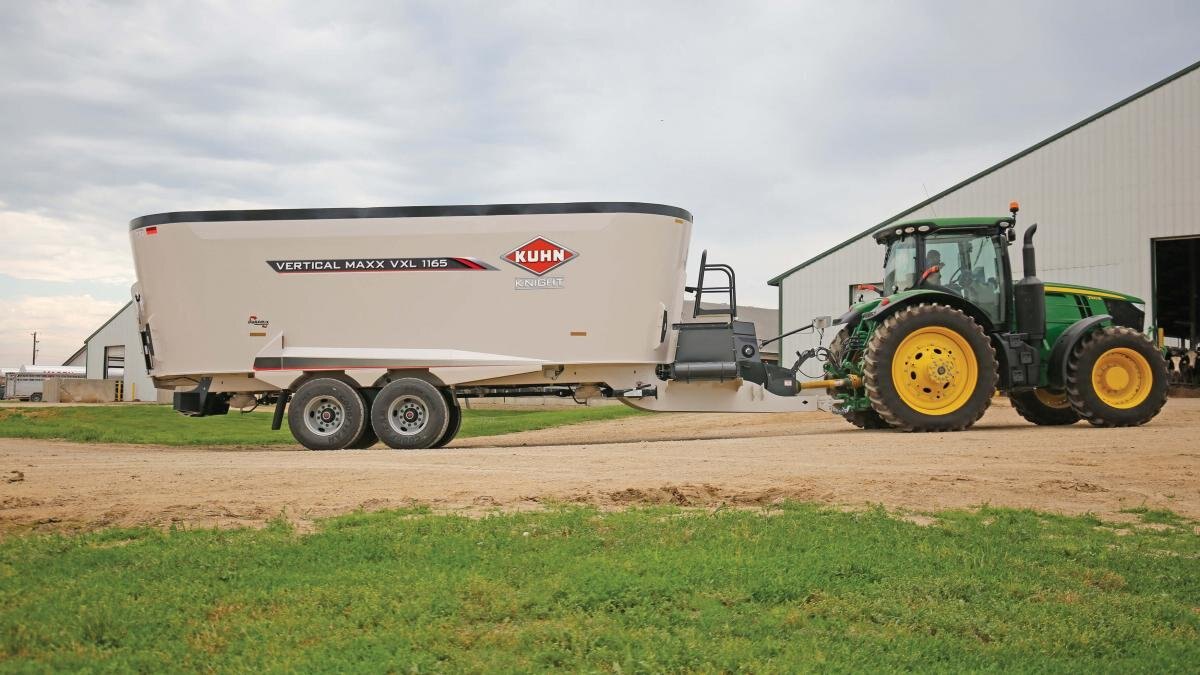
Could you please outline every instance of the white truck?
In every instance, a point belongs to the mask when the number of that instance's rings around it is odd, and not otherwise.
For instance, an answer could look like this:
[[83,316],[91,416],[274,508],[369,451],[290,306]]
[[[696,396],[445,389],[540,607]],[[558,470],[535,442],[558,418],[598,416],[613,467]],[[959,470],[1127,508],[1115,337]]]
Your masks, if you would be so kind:
[[[274,400],[274,428],[280,428],[284,415],[296,440],[309,449],[364,448],[380,440],[392,448],[438,448],[453,439],[460,425],[459,398],[554,394],[577,399],[612,396],[641,409],[663,411],[779,412],[816,409],[817,397],[803,394],[792,370],[761,362],[753,324],[737,320],[735,280],[731,268],[702,261],[694,314],[714,313],[699,307],[703,295],[727,297],[729,306],[709,323],[679,324],[692,219],[684,209],[659,204],[592,202],[584,203],[179,212],[142,216],[130,222],[137,281],[133,288],[147,368],[159,388],[175,388],[174,407],[185,415],[204,416]],[[804,389],[828,387],[829,382],[804,383]]]

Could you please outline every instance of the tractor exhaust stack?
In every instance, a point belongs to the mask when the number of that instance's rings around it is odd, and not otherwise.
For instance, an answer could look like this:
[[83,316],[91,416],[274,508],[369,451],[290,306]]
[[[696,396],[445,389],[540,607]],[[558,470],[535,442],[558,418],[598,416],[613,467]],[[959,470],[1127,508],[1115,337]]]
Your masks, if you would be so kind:
[[1039,345],[1045,336],[1046,315],[1045,300],[1045,290],[1043,282],[1036,277],[1036,264],[1033,237],[1037,230],[1036,222],[1028,228],[1024,234],[1022,250],[1025,276],[1014,284],[1014,293],[1016,313],[1016,331],[1026,335],[1026,342],[1032,345]]

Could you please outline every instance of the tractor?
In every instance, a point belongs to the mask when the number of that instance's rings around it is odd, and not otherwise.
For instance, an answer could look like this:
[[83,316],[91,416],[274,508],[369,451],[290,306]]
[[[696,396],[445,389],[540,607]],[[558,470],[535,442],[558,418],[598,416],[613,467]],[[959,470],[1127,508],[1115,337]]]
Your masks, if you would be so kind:
[[1024,278],[1014,281],[1007,250],[1016,240],[1017,202],[1010,204],[1010,216],[918,220],[885,226],[872,235],[886,249],[883,281],[875,289],[879,298],[857,303],[833,323],[841,328],[829,347],[803,352],[797,365],[814,356],[824,360],[823,369],[836,403],[833,410],[858,428],[915,431],[954,431],[969,428],[984,414],[997,390],[1007,393],[1017,413],[1037,425],[1069,425],[1082,419],[1097,427],[1140,426],[1156,416],[1166,401],[1168,384],[1166,361],[1153,343],[1141,333],[1144,319],[1143,300],[1120,293],[1068,284],[1044,283],[1037,278],[1033,239],[1038,225],[1027,227],[1023,241]]

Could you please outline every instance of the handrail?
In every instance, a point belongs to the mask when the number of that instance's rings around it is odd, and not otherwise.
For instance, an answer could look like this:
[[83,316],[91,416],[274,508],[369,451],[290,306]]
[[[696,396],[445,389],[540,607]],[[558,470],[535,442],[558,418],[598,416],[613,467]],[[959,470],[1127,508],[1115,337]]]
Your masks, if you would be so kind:
[[[731,323],[737,318],[736,281],[735,273],[732,267],[726,264],[707,264],[707,250],[702,250],[697,286],[693,287],[684,287],[687,292],[694,292],[696,296],[693,311],[693,319],[703,315],[728,315]],[[706,309],[701,307],[704,293],[724,293],[729,297],[728,309]],[[705,274],[709,271],[721,272],[726,275],[727,285],[723,286],[704,287]]]

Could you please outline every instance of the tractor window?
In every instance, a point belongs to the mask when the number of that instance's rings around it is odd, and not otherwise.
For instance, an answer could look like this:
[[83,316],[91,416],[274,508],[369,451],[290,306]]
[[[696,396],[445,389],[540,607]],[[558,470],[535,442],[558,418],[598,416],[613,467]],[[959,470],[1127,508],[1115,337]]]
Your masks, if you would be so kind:
[[910,289],[914,286],[917,278],[916,271],[916,240],[911,237],[893,242],[889,248],[885,262],[885,270],[882,295],[889,295]]
[[997,323],[1002,320],[1002,309],[1006,291],[998,239],[994,237],[980,234],[937,234],[926,238],[925,264],[927,269],[937,265],[940,269],[927,277],[924,286],[952,293],[965,298],[981,308]]

